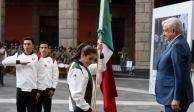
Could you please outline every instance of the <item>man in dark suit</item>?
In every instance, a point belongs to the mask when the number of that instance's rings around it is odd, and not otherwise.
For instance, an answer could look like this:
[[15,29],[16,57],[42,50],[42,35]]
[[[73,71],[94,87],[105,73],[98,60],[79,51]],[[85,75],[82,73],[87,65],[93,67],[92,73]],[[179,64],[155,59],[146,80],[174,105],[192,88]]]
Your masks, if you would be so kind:
[[169,18],[162,22],[163,32],[165,39],[168,43],[168,45],[166,49],[161,55],[158,62],[157,66],[157,70],[156,81],[155,90],[156,98],[157,102],[165,106],[165,112],[172,112],[176,111],[181,112],[186,112],[191,102],[193,102],[193,90],[190,76],[191,62],[191,52],[188,44],[186,40],[182,35],[183,31],[183,26],[181,22],[178,18],[172,17],[173,18]]

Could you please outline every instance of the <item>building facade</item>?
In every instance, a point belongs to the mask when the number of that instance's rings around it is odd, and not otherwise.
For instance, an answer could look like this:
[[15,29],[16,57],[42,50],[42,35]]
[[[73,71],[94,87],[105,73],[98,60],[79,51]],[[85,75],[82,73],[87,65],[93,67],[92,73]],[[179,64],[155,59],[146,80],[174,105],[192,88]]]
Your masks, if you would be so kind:
[[[32,36],[37,43],[41,41],[46,40],[53,45],[57,45],[67,47],[75,47],[78,43],[83,42],[89,42],[96,43],[96,30],[98,26],[98,20],[100,0],[5,0],[0,0],[0,25],[1,23],[0,32],[0,41],[20,41],[26,36]],[[149,70],[150,60],[151,33],[152,19],[152,10],[153,8],[186,1],[187,0],[120,0],[112,0],[111,5],[112,20],[112,24],[113,40],[115,48],[115,52],[113,56],[113,63],[118,65],[120,56],[118,52],[122,50],[122,48],[126,48],[128,55],[128,60],[132,60],[134,64],[136,69],[142,69]]]

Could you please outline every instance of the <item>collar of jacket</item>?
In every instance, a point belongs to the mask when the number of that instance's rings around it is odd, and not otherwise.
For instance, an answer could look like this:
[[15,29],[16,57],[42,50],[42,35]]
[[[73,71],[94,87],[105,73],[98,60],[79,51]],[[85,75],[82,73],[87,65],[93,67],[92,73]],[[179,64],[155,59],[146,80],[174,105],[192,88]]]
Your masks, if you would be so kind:
[[32,52],[28,54],[25,52],[23,53],[26,55],[32,55],[33,54],[33,50]]
[[75,60],[75,62],[80,64],[82,66],[86,68],[87,68],[81,61],[77,60]]
[[46,58],[50,56],[48,55],[44,56],[46,57],[41,56],[42,58]]

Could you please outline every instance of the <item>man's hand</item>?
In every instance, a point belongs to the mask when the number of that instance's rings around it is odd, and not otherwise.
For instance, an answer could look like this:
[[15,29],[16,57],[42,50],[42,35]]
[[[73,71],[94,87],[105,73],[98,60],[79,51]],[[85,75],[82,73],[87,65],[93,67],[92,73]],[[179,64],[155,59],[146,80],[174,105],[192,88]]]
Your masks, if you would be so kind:
[[93,108],[92,111],[92,112],[96,112]]
[[48,94],[51,98],[54,94],[54,91],[53,90],[49,90]]
[[181,110],[180,105],[180,101],[176,100],[173,100],[171,103],[171,108],[175,111],[180,111]]
[[98,42],[97,46],[97,50],[101,51],[99,52],[102,53],[103,46],[102,42]]

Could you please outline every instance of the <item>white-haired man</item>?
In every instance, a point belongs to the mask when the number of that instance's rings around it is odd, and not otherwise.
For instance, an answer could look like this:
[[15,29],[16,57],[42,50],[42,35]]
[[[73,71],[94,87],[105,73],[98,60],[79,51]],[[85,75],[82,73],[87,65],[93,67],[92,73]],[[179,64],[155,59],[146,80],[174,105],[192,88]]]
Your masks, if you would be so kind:
[[188,44],[186,40],[182,34],[183,34],[183,26],[181,22],[178,18],[172,17],[173,18],[169,18],[162,22],[163,32],[165,39],[168,43],[168,45],[166,49],[161,55],[158,62],[157,66],[156,87],[155,85],[156,98],[157,102],[165,106],[165,112],[173,112],[175,111],[186,112],[191,102],[193,102],[193,92],[191,80],[190,76],[191,64],[191,52]]

